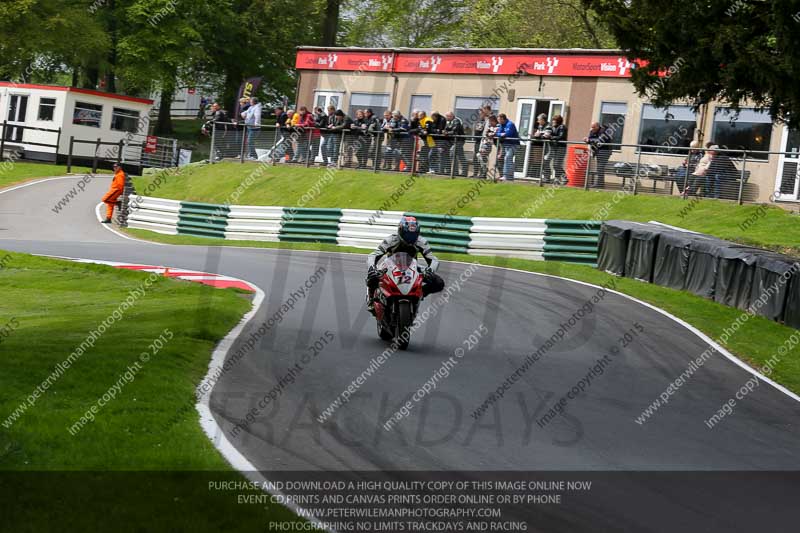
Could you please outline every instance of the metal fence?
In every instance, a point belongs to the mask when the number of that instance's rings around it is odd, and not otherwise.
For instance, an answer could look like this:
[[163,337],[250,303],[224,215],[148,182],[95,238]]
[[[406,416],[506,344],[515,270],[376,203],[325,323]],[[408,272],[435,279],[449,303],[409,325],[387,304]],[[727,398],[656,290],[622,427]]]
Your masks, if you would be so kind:
[[544,185],[577,187],[587,189],[621,190],[631,193],[693,196],[733,200],[740,203],[756,201],[759,197],[758,186],[750,180],[751,174],[758,166],[787,157],[797,157],[796,153],[737,150],[721,148],[710,154],[704,149],[658,145],[603,144],[594,146],[583,143],[520,138],[503,140],[470,136],[425,135],[409,132],[391,132],[305,128],[279,128],[275,126],[246,126],[234,123],[217,123],[212,131],[211,162],[228,159],[268,162],[272,164],[333,165],[343,168],[461,177],[524,181]]
[[[91,160],[92,172],[96,172],[100,165],[116,162],[125,165],[142,168],[169,168],[178,166],[178,144],[176,139],[140,135],[129,133],[126,137],[116,142],[104,141],[100,138],[93,140],[76,139],[74,135],[70,137],[67,159],[67,172],[72,172],[73,160]],[[90,156],[86,156],[87,150],[80,150],[79,146],[90,145],[93,149]]]

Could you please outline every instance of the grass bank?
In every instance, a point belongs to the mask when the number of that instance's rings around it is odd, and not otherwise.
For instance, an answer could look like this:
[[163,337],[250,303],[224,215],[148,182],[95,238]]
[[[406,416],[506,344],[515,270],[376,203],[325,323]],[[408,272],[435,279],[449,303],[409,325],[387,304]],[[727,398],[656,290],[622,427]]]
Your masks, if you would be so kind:
[[[719,340],[723,333],[741,314],[740,310],[722,305],[686,292],[674,290],[626,278],[618,278],[587,266],[555,262],[549,262],[474,256],[462,254],[443,253],[436,256],[446,260],[476,263],[555,275],[599,285],[615,279],[616,290],[652,304],[688,322],[712,338]],[[783,342],[797,330],[760,317],[752,317],[733,335],[725,346],[732,353],[755,368],[763,366],[777,351]],[[181,235],[175,236],[163,235],[144,230],[126,230],[131,234],[141,238],[172,244],[238,246],[345,252],[365,254],[367,250],[319,243],[267,243],[255,241],[230,241]],[[783,357],[775,368],[771,377],[800,395],[800,356],[796,350]]]
[[[221,528],[263,530],[268,520],[297,520],[287,509],[270,505],[237,505],[237,491],[210,490],[209,480],[240,480],[202,431],[193,405],[195,388],[206,374],[212,349],[250,307],[249,295],[232,289],[225,290],[97,265],[87,265],[0,251],[0,426],[0,498],[16,505],[4,507],[2,529],[12,531],[51,531],[55,526],[72,531],[98,531],[108,529],[109,510],[113,509],[116,531],[204,531]],[[115,396],[93,413],[94,419],[74,431],[76,423],[115,385],[121,385]],[[109,327],[81,355],[70,359],[92,331],[106,320]],[[28,398],[67,359],[71,364],[30,404]],[[110,324],[109,320],[133,291],[141,291],[140,296]],[[141,289],[148,278],[153,285]]]
[[[780,208],[754,205],[741,206],[716,200],[685,201],[677,197],[618,194],[614,192],[543,188],[525,183],[486,183],[471,202],[463,199],[476,185],[476,181],[420,177],[395,201],[391,201],[409,176],[346,170],[335,171],[330,179],[322,180],[326,169],[286,166],[269,167],[256,164],[221,163],[184,169],[176,175],[171,175],[151,196],[214,203],[228,203],[234,191],[241,190],[234,204],[245,205],[297,206],[303,197],[302,206],[399,210],[471,216],[608,220],[615,219],[642,221],[656,220],[743,243],[774,249],[800,256],[800,218]],[[134,179],[137,190],[143,190],[154,176]],[[240,187],[251,174],[250,186]]]

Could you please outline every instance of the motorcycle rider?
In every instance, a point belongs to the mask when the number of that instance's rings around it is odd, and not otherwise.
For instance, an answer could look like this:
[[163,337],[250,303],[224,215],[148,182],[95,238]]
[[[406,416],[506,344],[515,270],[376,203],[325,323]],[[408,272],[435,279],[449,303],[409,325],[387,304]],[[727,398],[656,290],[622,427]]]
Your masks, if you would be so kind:
[[375,265],[384,256],[400,252],[404,252],[415,258],[421,253],[427,263],[427,267],[423,271],[423,298],[430,294],[442,291],[444,287],[444,280],[436,272],[440,261],[435,257],[427,240],[420,235],[420,227],[416,218],[412,216],[403,216],[400,221],[397,232],[389,236],[368,256],[367,261],[368,268],[366,282],[368,290],[367,295],[367,310],[374,315],[374,293],[378,289],[382,275]]

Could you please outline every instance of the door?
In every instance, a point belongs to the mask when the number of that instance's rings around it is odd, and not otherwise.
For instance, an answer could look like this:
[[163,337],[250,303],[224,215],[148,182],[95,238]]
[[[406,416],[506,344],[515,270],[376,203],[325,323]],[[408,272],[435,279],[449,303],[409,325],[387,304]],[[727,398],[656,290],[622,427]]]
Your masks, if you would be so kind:
[[329,105],[333,106],[337,109],[340,109],[343,101],[344,92],[320,91],[315,91],[315,107],[323,107],[323,112],[327,112],[327,108]]
[[[334,106],[337,110],[342,108],[344,93],[342,92],[328,91],[315,91],[314,102],[315,100],[314,108],[319,107],[323,108],[323,113],[327,113],[327,106]],[[315,159],[318,163],[323,161],[322,152],[324,146],[320,142]]]
[[[531,137],[537,126],[536,118],[541,114],[545,114],[549,122],[553,116],[557,114],[564,116],[565,110],[564,101],[556,100],[544,100],[521,98],[518,105],[517,124],[520,138],[527,139]],[[523,141],[516,158],[515,167],[515,177],[522,179],[540,179],[543,161],[543,144]]]
[[800,130],[794,129],[790,129],[784,125],[782,136],[781,145],[782,154],[779,157],[778,173],[776,177],[775,193],[774,195],[776,200],[786,200],[795,201],[799,199],[798,195],[800,187]]
[[24,126],[27,113],[28,99],[28,95],[17,95],[13,94],[9,96],[9,105],[7,122],[8,126],[4,133],[6,141],[15,142],[22,142],[24,129],[13,125]]

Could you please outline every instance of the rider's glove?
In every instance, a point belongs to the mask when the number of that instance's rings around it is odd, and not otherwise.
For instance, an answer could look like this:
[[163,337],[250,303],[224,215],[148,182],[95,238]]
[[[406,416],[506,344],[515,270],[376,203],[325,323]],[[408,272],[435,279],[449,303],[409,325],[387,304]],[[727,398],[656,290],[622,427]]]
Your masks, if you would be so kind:
[[380,278],[380,274],[377,269],[373,264],[368,267],[367,278],[370,279]]
[[434,272],[432,268],[430,267],[426,267],[423,272],[423,276],[426,278],[429,278],[433,276]]

